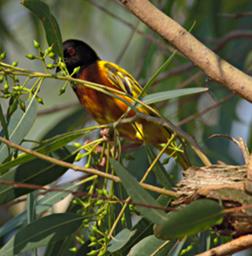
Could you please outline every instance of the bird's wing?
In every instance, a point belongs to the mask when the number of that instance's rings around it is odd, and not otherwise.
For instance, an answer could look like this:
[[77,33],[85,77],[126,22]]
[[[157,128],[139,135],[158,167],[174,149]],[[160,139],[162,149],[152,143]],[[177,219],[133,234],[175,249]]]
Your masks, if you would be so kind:
[[111,85],[117,89],[124,92],[133,97],[137,97],[141,94],[142,89],[138,82],[134,79],[132,75],[131,75],[125,70],[119,66],[111,62],[101,60],[98,64],[105,73]]

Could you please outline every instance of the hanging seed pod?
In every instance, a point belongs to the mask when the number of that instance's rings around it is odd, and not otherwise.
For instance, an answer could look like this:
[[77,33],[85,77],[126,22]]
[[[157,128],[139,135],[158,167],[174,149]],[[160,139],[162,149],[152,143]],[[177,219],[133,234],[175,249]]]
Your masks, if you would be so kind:
[[10,92],[9,91],[9,83],[5,82],[4,85],[4,93]]
[[25,55],[26,57],[27,58],[31,60],[34,60],[36,57],[32,54],[27,54]]
[[75,68],[74,69],[71,75],[77,74],[80,70],[80,66]]
[[13,61],[12,64],[13,68],[14,67],[18,66],[18,62],[17,61]]
[[38,96],[36,96],[36,99],[39,104],[44,105],[43,99]]
[[60,88],[59,95],[61,95],[65,93],[66,89],[66,87],[64,86]]
[[24,112],[26,111],[26,106],[24,101],[20,99],[19,98],[19,103],[18,101],[20,109]]
[[18,99],[15,97],[11,97],[9,102],[9,106],[7,112],[7,120],[9,120],[11,116],[16,110],[18,106]]
[[7,52],[4,52],[0,54],[0,60],[4,60],[5,59],[7,54],[5,53]]
[[47,64],[46,68],[47,66],[47,69],[54,69],[55,68],[54,64],[48,63],[50,64]]
[[34,48],[39,49],[40,48],[40,44],[35,40],[33,40],[33,42]]
[[50,52],[48,55],[48,57],[50,57],[52,59],[56,58],[55,57],[55,56],[54,52]]

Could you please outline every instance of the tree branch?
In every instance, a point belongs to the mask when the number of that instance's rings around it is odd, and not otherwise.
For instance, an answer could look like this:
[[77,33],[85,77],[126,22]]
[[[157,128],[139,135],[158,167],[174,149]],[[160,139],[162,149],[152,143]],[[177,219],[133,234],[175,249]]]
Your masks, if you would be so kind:
[[203,253],[199,254],[196,255],[198,256],[221,256],[230,255],[236,252],[238,252],[248,248],[252,247],[252,235],[246,235],[233,240],[232,241],[209,250]]
[[206,108],[199,112],[196,112],[196,113],[189,116],[180,121],[175,125],[180,126],[181,126],[190,122],[200,117],[214,109],[219,107],[219,106],[233,97],[233,95],[232,94],[228,94],[228,95]]
[[217,51],[221,50],[226,44],[228,42],[234,39],[239,39],[243,38],[250,39],[252,38],[252,34],[251,30],[234,30],[236,31],[232,31],[229,33],[220,38],[217,42],[217,45],[214,50]]
[[[0,136],[0,141],[8,146],[8,147],[13,148],[36,157],[37,158],[41,159],[54,164],[60,166],[89,174],[96,175],[113,181],[118,183],[121,182],[120,178],[117,176],[97,170],[93,168],[88,168],[79,166],[48,156],[41,153],[21,146],[8,140],[3,137]],[[150,184],[144,183],[140,184],[144,189],[158,193],[169,196],[175,197],[177,196],[176,192],[162,188],[157,187]]]
[[252,78],[222,59],[212,51],[194,37],[176,22],[158,9],[147,0],[118,0],[124,5],[141,20],[147,25],[167,40],[194,63],[194,64],[200,68],[212,79],[222,84],[229,89],[251,102],[252,102]]

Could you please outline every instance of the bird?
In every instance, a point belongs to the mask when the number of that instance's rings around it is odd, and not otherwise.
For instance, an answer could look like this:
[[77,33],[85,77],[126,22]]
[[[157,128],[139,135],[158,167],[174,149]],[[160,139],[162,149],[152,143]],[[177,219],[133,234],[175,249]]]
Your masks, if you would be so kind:
[[[142,94],[142,87],[130,73],[115,63],[101,59],[93,48],[83,41],[76,39],[69,39],[63,42],[63,50],[64,62],[69,73],[75,78],[102,85],[109,93],[112,88],[124,94],[115,94],[115,96],[94,89],[77,82],[73,84],[73,89],[80,102],[96,121],[100,124],[107,124],[117,122],[123,116],[134,119],[136,112],[133,108],[129,108],[129,105],[135,105],[134,99],[138,99]],[[116,127],[120,136],[136,143],[143,143],[150,144],[160,149],[169,139],[174,132],[171,130],[161,125],[140,117],[129,123],[119,123]],[[178,160],[179,164],[183,169],[187,169],[191,164],[183,151],[177,151],[173,157]],[[136,108],[141,113],[151,116],[160,117],[159,113],[156,109],[138,105]],[[174,150],[167,148],[166,152],[169,156]],[[79,71],[75,74],[76,67]]]

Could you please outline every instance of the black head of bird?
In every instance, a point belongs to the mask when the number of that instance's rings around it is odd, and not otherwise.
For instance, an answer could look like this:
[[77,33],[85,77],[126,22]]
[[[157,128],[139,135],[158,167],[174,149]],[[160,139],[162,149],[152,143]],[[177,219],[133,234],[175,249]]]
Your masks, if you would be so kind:
[[63,45],[64,61],[67,67],[69,73],[71,74],[75,68],[80,66],[81,68],[86,67],[95,62],[96,62],[99,58],[96,53],[89,45],[82,41],[74,39],[70,39],[65,41],[64,40]]

